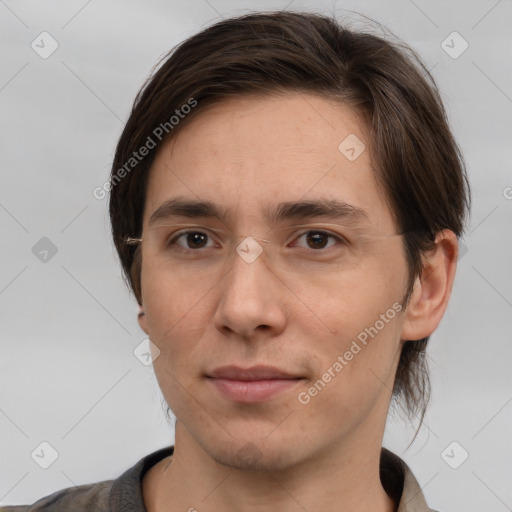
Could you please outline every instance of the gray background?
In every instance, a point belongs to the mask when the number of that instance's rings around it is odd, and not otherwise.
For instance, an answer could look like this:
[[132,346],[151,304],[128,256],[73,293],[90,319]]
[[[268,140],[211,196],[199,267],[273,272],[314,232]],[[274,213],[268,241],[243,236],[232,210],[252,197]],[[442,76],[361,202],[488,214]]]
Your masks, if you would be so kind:
[[[512,195],[511,150],[512,114],[511,31],[512,7],[510,1],[431,1],[421,0],[320,2],[195,0],[188,2],[69,0],[65,2],[0,0],[0,139],[1,143],[0,220],[1,225],[0,308],[0,504],[29,503],[60,488],[114,478],[149,452],[173,443],[172,430],[165,419],[165,407],[151,366],[144,366],[132,353],[145,338],[136,321],[136,303],[125,288],[109,234],[107,200],[96,200],[91,192],[107,180],[114,147],[135,95],[158,58],[174,45],[218,19],[257,9],[313,10],[347,16],[346,10],[355,11],[383,23],[420,53],[437,79],[450,115],[452,129],[465,155],[474,195],[472,217],[449,309],[430,343],[433,397],[420,435],[407,451],[415,429],[390,416],[384,444],[402,456],[412,468],[431,506],[442,511],[512,511],[511,429],[512,417],[511,341],[512,323]],[[30,47],[42,31],[48,31],[60,47],[45,60]],[[440,45],[455,30],[470,44],[467,50],[455,60]],[[58,453],[58,459],[44,470],[30,456],[46,440]],[[58,248],[44,263],[33,252],[33,247],[45,236]],[[447,463],[458,465],[464,449],[470,456],[455,470]],[[455,440],[458,444],[454,450],[443,451]],[[461,40],[449,44],[460,50]]]

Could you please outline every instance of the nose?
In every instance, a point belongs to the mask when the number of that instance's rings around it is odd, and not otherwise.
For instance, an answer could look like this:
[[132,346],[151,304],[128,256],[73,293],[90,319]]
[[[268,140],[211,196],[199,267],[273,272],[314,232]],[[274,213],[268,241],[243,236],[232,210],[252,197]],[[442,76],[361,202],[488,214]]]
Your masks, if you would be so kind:
[[216,328],[226,336],[238,336],[248,339],[256,337],[261,333],[266,331],[266,335],[278,335],[285,329],[286,321],[285,307],[286,303],[286,288],[276,275],[273,270],[268,267],[264,255],[248,257],[243,253],[248,249],[253,250],[249,243],[249,247],[243,243],[239,246],[239,252],[235,254],[231,264],[232,266],[219,284],[221,296],[214,317],[214,323]]

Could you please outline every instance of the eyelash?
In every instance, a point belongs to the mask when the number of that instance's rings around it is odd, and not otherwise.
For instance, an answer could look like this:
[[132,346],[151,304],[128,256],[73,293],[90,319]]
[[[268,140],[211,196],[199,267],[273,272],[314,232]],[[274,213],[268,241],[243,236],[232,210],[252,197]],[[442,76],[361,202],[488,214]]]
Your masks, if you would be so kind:
[[[326,235],[330,238],[334,238],[343,245],[347,245],[346,239],[339,235],[336,235],[331,232],[319,229],[310,229],[305,231],[298,235],[296,239],[308,234],[313,233]],[[207,236],[211,239],[212,237],[206,232],[198,230],[188,230],[177,234],[179,235],[174,236],[165,244],[169,247],[177,245],[177,241],[181,238],[189,234],[203,234]],[[334,246],[330,246],[330,247],[318,249],[310,249],[311,251],[316,252],[328,252],[326,251]],[[205,248],[194,249],[188,248],[184,248],[179,246],[183,251],[200,252],[200,249],[207,249]]]

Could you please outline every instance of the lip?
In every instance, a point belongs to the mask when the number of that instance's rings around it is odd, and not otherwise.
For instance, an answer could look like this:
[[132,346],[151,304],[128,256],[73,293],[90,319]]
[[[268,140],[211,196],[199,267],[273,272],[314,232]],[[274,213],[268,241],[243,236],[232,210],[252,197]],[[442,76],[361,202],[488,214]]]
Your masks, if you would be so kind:
[[303,377],[291,374],[283,370],[273,367],[260,365],[245,369],[237,366],[226,366],[214,370],[207,375],[208,379],[220,394],[229,400],[240,403],[257,403],[267,401],[279,394],[295,386]]
[[246,369],[237,366],[231,365],[218,368],[208,373],[208,377],[231,380],[250,381],[278,379],[297,379],[301,377],[284,371],[275,367],[263,365],[254,366]]

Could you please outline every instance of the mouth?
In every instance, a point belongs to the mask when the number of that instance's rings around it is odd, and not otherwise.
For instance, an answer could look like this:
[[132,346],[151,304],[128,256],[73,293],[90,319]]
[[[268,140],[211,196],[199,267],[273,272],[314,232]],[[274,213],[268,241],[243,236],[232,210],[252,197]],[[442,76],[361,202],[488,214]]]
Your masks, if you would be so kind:
[[214,370],[205,376],[208,380],[224,398],[237,403],[258,403],[267,401],[284,392],[296,386],[304,377],[292,374],[280,369],[268,366],[257,366],[245,369],[234,366],[227,366]]

